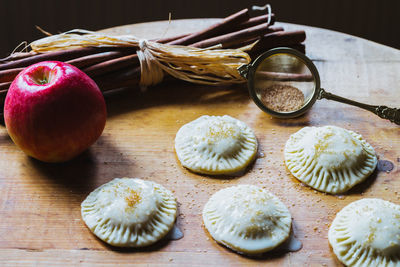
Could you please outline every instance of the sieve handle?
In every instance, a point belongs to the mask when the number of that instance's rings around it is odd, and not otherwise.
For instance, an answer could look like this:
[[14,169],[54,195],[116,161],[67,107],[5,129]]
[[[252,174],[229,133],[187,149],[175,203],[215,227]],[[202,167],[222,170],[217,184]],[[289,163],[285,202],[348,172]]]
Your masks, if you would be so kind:
[[370,105],[358,102],[338,96],[328,92],[321,88],[319,92],[318,99],[322,99],[324,98],[328,100],[332,100],[351,105],[356,106],[369,111],[375,114],[384,119],[387,119],[394,123],[398,125],[400,125],[400,109],[398,108],[390,108],[386,106],[382,106]]

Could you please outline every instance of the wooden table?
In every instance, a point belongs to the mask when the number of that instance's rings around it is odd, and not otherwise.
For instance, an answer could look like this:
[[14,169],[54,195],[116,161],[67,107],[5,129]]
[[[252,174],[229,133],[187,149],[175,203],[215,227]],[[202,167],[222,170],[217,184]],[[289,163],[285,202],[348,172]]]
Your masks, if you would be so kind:
[[[134,89],[107,97],[109,117],[103,135],[88,151],[73,161],[62,164],[45,164],[27,157],[12,143],[4,126],[0,128],[0,265],[89,265],[97,263],[104,265],[129,264],[165,266],[171,265],[188,266],[257,266],[261,265],[278,266],[335,266],[340,265],[330,249],[327,239],[328,228],[336,213],[343,207],[353,201],[365,197],[376,197],[400,203],[400,127],[381,119],[369,112],[327,100],[318,101],[306,115],[297,119],[287,120],[275,119],[263,113],[249,98],[245,86],[221,87],[212,87],[173,82],[151,88],[144,93]],[[144,249],[115,249],[98,240],[85,226],[80,216],[80,203],[92,190],[116,177],[139,177],[153,180],[174,191],[179,203],[179,213],[177,224],[184,234],[184,238],[176,241],[163,240],[155,245]],[[253,184],[262,186],[278,196],[288,207],[293,217],[294,235],[303,242],[301,251],[289,253],[279,250],[255,259],[239,255],[215,243],[202,225],[201,210],[211,194],[218,190],[236,184]],[[283,147],[289,135],[305,126],[312,125],[320,126],[329,124],[340,126],[361,133],[376,150],[380,160],[390,161],[394,166],[393,170],[386,172],[377,170],[369,179],[346,194],[335,196],[323,194],[304,186],[288,173],[283,163]],[[400,51],[344,34],[321,29],[297,25],[283,24],[286,29],[304,28],[307,33],[307,54],[313,59],[321,74],[322,86],[337,94],[364,102],[399,107],[400,91]],[[259,150],[266,156],[258,158],[246,174],[241,177],[216,179],[191,173],[179,165],[174,152],[174,138],[177,131],[182,125],[204,114],[215,115],[228,114],[245,122],[253,128],[259,141]],[[187,20],[173,22],[170,26],[165,22],[135,25],[116,28],[111,31],[127,33],[134,32],[139,36],[160,37],[169,28],[166,35],[171,35],[178,31],[190,32],[213,22],[215,20]]]

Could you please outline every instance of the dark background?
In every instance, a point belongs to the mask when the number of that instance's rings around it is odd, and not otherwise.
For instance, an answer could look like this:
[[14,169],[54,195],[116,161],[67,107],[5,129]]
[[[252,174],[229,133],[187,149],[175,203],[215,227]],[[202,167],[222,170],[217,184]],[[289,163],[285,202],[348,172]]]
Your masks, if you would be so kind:
[[[153,1],[106,0],[0,0],[0,34],[1,38],[0,57],[6,56],[22,41],[32,41],[44,36],[35,28],[36,24],[51,33],[55,33],[77,28],[96,30],[114,26],[157,20],[166,20],[170,11],[173,19],[190,18],[204,18],[223,17],[252,5],[264,5],[268,1],[232,0],[193,0],[189,1],[179,0],[166,1],[160,0]],[[279,21],[315,26],[340,31],[368,39],[400,49],[400,37],[399,22],[400,1],[396,0],[306,0],[301,1],[281,0],[268,0]]]

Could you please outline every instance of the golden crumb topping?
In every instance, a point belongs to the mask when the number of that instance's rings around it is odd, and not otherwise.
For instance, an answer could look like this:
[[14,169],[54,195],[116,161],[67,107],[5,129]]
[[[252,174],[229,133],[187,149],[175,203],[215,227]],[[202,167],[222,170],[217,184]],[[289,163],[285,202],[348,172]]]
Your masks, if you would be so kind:
[[125,200],[128,206],[129,207],[134,208],[136,204],[138,204],[140,202],[141,198],[139,194],[135,191],[132,189],[127,189],[128,193],[128,196],[125,197]]

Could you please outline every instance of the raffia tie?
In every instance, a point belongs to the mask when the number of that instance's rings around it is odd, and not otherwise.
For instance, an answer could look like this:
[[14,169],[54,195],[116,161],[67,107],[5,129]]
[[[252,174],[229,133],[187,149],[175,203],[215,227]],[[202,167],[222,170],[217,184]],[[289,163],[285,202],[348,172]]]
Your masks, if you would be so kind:
[[250,63],[250,56],[241,49],[219,49],[215,47],[202,49],[193,47],[163,44],[138,38],[132,35],[115,36],[102,33],[77,29],[63,33],[46,37],[33,42],[30,45],[33,51],[38,52],[46,52],[86,47],[138,47],[137,54],[140,62],[141,70],[141,76],[140,85],[145,86],[153,85],[162,81],[165,73],[179,79],[194,83],[213,85],[229,84],[234,83],[244,83],[244,79],[236,69],[242,65]]
[[139,50],[137,50],[137,54],[140,64],[141,69],[141,73],[140,86],[147,86],[154,85],[161,82],[164,76],[164,73],[161,67],[159,66],[158,61],[153,55],[148,48],[147,40],[141,39],[139,42]]

